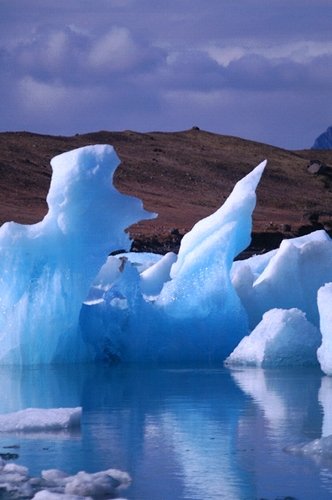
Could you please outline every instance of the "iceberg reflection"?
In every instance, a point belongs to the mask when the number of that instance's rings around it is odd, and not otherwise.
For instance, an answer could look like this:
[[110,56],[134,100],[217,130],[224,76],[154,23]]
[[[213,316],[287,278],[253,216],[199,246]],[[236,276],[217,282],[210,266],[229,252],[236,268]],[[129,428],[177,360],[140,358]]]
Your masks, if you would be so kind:
[[[114,366],[74,365],[15,370],[3,367],[0,371],[0,384],[7,389],[0,405],[1,413],[32,407],[49,408],[82,406],[81,434],[74,436],[7,436],[2,438],[2,446],[18,445],[19,462],[29,467],[31,475],[39,475],[41,470],[46,468],[58,468],[75,475],[79,469],[95,472],[112,468],[128,472],[133,479],[127,495],[130,499],[151,498],[155,500],[173,499],[270,498],[293,496],[297,498],[329,498],[331,487],[322,482],[320,463],[312,467],[310,457],[285,452],[284,448],[292,443],[309,442],[330,432],[330,379],[321,376],[320,370],[267,370],[251,368],[230,371],[222,368],[189,367],[181,368],[173,366],[159,368]],[[306,479],[302,478],[304,466],[308,468]],[[12,391],[12,399],[6,392]]]

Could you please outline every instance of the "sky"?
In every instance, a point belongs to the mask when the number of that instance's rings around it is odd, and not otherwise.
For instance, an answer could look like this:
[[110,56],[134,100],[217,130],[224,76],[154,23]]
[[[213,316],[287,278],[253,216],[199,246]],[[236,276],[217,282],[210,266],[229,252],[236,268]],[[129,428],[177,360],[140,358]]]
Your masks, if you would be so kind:
[[290,149],[310,148],[316,137],[332,125],[332,0],[0,0],[0,131],[16,131],[23,130],[47,134],[66,135],[102,130],[169,131],[185,130],[194,126],[216,133],[241,137]]

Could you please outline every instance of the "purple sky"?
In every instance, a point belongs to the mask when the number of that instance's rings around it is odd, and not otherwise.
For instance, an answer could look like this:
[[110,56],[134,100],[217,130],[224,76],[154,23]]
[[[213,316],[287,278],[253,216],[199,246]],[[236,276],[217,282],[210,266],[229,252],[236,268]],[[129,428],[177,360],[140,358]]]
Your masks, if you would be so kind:
[[223,134],[234,135],[292,149],[310,147],[316,137],[332,124],[332,0],[56,0],[0,0],[0,130],[22,130],[65,135],[105,129],[109,130],[170,131],[187,129],[193,126]]

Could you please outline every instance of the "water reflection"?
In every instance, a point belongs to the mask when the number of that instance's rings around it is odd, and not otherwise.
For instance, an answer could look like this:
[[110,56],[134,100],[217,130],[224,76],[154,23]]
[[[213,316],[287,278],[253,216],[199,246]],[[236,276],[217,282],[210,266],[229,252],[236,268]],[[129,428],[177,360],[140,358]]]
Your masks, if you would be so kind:
[[[252,440],[252,433],[256,424],[256,433],[255,437],[259,442],[253,456],[258,496],[266,496],[266,491],[274,498],[280,495],[280,490],[276,489],[275,485],[283,485],[283,494],[309,500],[317,496],[322,499],[331,498],[332,491],[331,476],[332,461],[328,461],[309,455],[303,455],[289,456],[281,453],[288,445],[296,443],[310,442],[323,436],[332,434],[332,405],[332,379],[323,376],[316,370],[275,370],[247,369],[232,372],[232,376],[241,389],[252,398],[259,410],[254,419],[247,415],[242,417],[242,442]],[[312,458],[318,467],[313,467]]]
[[307,438],[312,439],[321,433],[322,419],[322,412],[317,403],[317,396],[320,385],[321,373],[315,369],[298,369],[266,370],[259,368],[250,368],[231,372],[234,379],[240,388],[253,399],[262,411],[264,417],[265,425],[268,429],[269,435],[282,443],[288,440],[290,435],[294,440]]
[[323,376],[321,382],[321,386],[319,390],[318,397],[319,402],[322,408],[323,414],[322,433],[322,437],[326,437],[332,434],[332,377]]
[[[112,443],[118,453],[125,449],[129,455],[127,461],[129,469],[134,476],[133,491],[145,498],[212,498],[241,498],[248,493],[249,480],[244,481],[242,472],[239,468],[234,450],[236,439],[238,418],[244,403],[242,392],[237,388],[228,372],[223,370],[193,369],[134,370],[120,369],[107,373],[108,385],[103,385],[105,393],[93,390],[96,383],[95,376],[86,382],[83,404],[84,408],[92,411],[106,405],[107,411],[104,429],[109,428],[111,434],[114,429],[121,428],[121,432],[117,433],[117,443]],[[91,446],[100,446],[103,436],[91,436]],[[97,381],[97,386],[101,386],[106,374],[99,371],[101,379]],[[150,479],[146,479],[148,470]],[[175,490],[179,496],[174,496]]]
[[332,434],[332,378],[322,377],[319,371],[245,369],[228,371],[220,368],[139,368],[96,366],[65,366],[28,369],[0,368],[0,387],[4,388],[0,402],[0,413],[10,412],[29,407],[83,407],[82,427],[80,436],[36,436],[28,438],[20,436],[0,436],[0,446],[19,445],[19,463],[29,466],[33,475],[45,468],[62,468],[73,474],[81,469],[93,472],[112,467],[128,471],[134,482],[127,497],[135,500],[144,498],[181,500],[202,498],[240,500],[264,497],[269,499],[290,495],[302,499],[318,497],[322,499],[331,497],[331,490],[328,471],[313,467],[310,459],[286,454],[282,449],[290,444]]

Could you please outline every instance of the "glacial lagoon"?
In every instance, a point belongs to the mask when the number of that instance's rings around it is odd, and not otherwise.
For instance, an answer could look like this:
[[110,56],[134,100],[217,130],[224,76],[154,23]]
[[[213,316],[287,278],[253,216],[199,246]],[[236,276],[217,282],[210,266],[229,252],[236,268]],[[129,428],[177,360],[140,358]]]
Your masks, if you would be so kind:
[[282,499],[289,497],[299,500],[328,499],[332,497],[332,458],[289,453],[285,451],[286,447],[320,438],[332,434],[332,379],[323,375],[319,369],[278,369],[242,368],[230,370],[220,366],[184,366],[147,367],[94,365],[53,366],[40,367],[0,367],[0,382],[2,389],[0,412],[7,413],[30,407],[47,408],[82,407],[82,428],[72,431],[0,434],[0,453],[14,452],[19,456],[14,462],[28,467],[31,475],[38,476],[42,470],[56,468],[75,475],[79,470],[93,472],[113,468],[128,472],[132,479],[131,485],[122,493],[123,497],[133,500],[208,500]]

